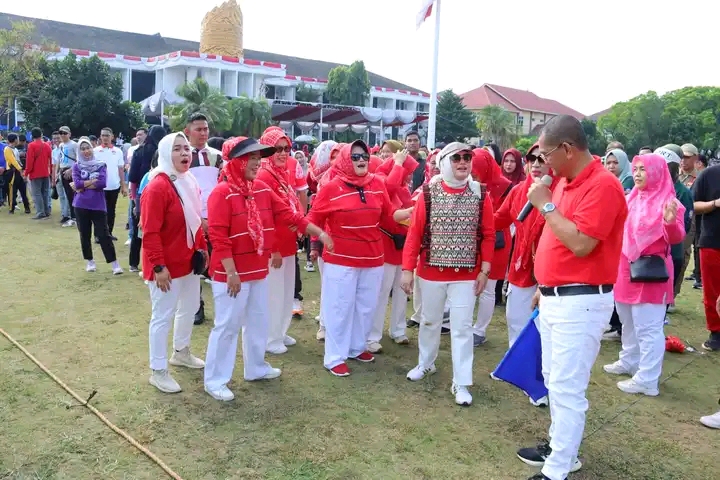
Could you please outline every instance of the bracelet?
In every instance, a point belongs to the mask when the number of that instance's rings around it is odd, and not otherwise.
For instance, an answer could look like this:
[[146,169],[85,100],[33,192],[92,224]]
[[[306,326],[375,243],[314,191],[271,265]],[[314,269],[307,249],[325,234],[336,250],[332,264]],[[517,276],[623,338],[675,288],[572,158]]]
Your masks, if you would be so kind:
[[226,276],[229,277],[234,277],[238,276],[238,272],[233,272],[231,273],[227,273]]

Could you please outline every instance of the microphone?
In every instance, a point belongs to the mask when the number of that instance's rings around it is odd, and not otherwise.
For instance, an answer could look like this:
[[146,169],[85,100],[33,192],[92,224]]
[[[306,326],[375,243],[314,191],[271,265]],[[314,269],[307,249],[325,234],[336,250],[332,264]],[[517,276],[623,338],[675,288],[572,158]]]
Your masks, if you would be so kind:
[[[523,222],[529,214],[533,208],[532,202],[528,201],[523,208],[517,217],[517,221]],[[553,179],[550,175],[546,175],[542,177],[541,182],[545,185],[549,187],[552,183]]]

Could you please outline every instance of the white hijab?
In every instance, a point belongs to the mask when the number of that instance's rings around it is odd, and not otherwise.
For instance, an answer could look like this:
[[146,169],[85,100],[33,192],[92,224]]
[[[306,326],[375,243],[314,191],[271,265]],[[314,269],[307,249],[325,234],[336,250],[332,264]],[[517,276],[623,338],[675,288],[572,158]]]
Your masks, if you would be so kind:
[[476,195],[480,196],[480,183],[471,179],[469,174],[464,180],[458,180],[453,173],[451,164],[450,155],[447,155],[439,159],[439,166],[440,174],[436,175],[430,180],[430,184],[433,184],[442,181],[450,187],[456,189],[461,188],[470,183],[470,188]]
[[175,141],[179,136],[188,141],[183,132],[178,132],[167,135],[160,140],[158,147],[158,166],[151,171],[149,178],[151,180],[162,172],[170,177],[180,196],[186,224],[186,235],[188,248],[192,248],[195,243],[195,237],[202,223],[201,217],[202,203],[200,192],[200,188],[193,174],[189,172],[180,174],[175,168],[172,161],[172,152]]

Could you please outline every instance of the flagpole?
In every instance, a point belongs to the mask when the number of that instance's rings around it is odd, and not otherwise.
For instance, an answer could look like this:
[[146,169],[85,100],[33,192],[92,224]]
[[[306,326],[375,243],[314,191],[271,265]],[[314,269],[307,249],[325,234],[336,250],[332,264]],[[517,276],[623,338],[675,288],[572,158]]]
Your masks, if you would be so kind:
[[432,87],[430,101],[430,108],[428,124],[428,132],[427,145],[429,149],[435,148],[436,121],[437,111],[437,90],[438,68],[439,46],[440,18],[440,8],[441,0],[435,0],[435,28],[434,47],[433,60],[432,83]]

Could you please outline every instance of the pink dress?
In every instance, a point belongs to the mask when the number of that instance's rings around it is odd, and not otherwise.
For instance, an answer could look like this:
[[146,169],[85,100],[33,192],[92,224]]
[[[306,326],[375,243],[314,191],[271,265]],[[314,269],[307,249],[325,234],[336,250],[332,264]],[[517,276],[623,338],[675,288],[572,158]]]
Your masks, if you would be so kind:
[[628,304],[657,304],[664,305],[672,302],[674,294],[674,276],[672,258],[670,254],[670,245],[682,242],[685,236],[684,221],[684,215],[678,214],[674,224],[664,224],[665,237],[657,240],[643,251],[641,255],[659,255],[665,257],[665,263],[670,277],[666,283],[634,283],[630,281],[630,264],[628,259],[625,255],[621,254],[617,280],[614,287],[614,297],[616,302]]

